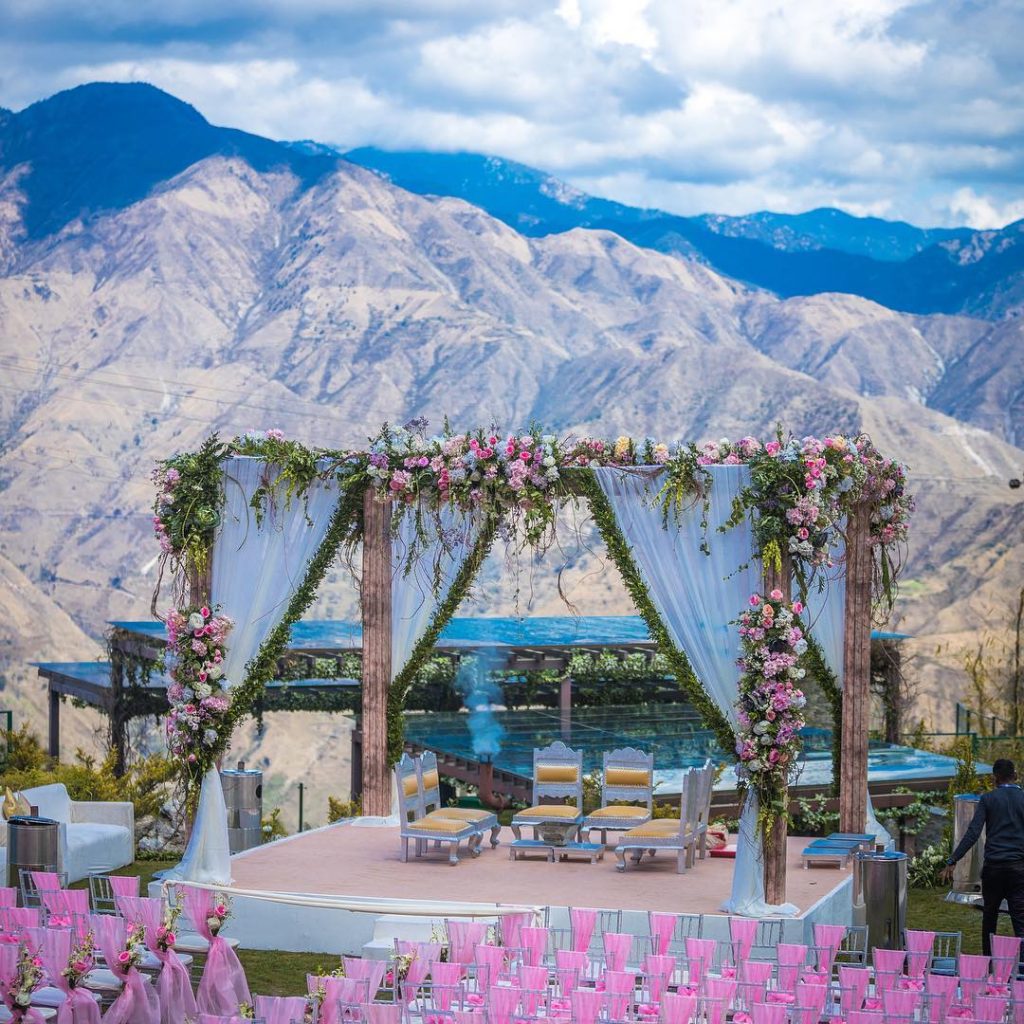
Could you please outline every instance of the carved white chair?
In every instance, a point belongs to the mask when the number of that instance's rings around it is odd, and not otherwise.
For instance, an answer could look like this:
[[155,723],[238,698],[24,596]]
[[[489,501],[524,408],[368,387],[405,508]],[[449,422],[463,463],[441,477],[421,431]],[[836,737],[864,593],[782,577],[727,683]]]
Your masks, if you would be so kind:
[[680,817],[656,819],[627,831],[622,835],[616,848],[617,870],[625,871],[625,853],[631,853],[633,862],[639,864],[646,850],[652,858],[658,850],[671,850],[677,853],[677,872],[682,873],[694,864],[700,835],[700,822],[706,790],[713,782],[713,770],[709,763],[703,769],[691,769],[684,773],[680,801]]
[[468,852],[473,856],[479,856],[482,831],[473,824],[455,819],[424,814],[418,769],[415,761],[405,753],[395,767],[400,819],[401,861],[407,862],[409,841],[415,841],[415,854],[418,858],[425,853],[431,840],[437,848],[448,845],[450,863],[455,866],[458,862],[458,849],[461,842],[466,839]]
[[[516,813],[510,824],[517,841],[521,839],[521,827],[525,825],[533,826],[535,833],[538,825],[554,821],[567,824],[575,823],[577,831],[583,820],[582,751],[574,751],[559,740],[546,747],[534,749],[533,768],[533,795],[532,806]],[[544,802],[548,797],[562,802]],[[567,797],[574,802],[570,804],[564,802]]]
[[428,750],[416,759],[419,779],[423,814],[459,820],[473,825],[481,833],[490,829],[490,844],[492,848],[499,846],[500,825],[496,814],[482,809],[442,806],[441,801],[436,753]]
[[603,754],[601,807],[584,818],[583,829],[589,834],[596,829],[600,830],[602,844],[607,844],[607,831],[623,831],[639,826],[651,820],[653,812],[653,755],[633,748],[622,748]]

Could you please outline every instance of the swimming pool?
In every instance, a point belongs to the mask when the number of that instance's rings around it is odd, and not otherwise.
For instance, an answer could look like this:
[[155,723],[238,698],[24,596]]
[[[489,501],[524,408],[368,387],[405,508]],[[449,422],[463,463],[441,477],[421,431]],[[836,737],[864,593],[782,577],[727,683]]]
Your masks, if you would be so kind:
[[[658,795],[678,794],[682,773],[688,768],[701,765],[708,756],[716,761],[727,760],[713,733],[705,729],[694,710],[685,706],[663,705],[654,707],[624,706],[573,708],[565,730],[558,710],[494,711],[493,721],[502,730],[500,750],[492,759],[496,767],[528,779],[532,776],[533,749],[560,739],[582,752],[585,772],[600,770],[602,752],[630,745],[655,753],[655,777]],[[871,741],[868,760],[869,782],[914,782],[934,779],[939,787],[956,773],[955,758],[917,749]],[[406,715],[406,737],[416,745],[461,758],[475,759],[470,728],[470,715],[463,712],[432,712]],[[825,786],[832,780],[831,731],[824,729],[804,729],[804,747],[796,785]],[[735,790],[736,783],[733,768],[727,767],[715,787],[720,790]]]

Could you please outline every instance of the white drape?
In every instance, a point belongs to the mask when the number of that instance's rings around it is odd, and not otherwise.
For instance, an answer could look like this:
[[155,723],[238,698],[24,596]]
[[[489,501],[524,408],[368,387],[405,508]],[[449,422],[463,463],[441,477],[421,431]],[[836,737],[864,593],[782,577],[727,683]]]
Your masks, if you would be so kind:
[[[287,507],[282,496],[269,503],[261,524],[249,503],[258,487],[273,484],[278,470],[253,457],[233,457],[223,463],[224,506],[213,544],[211,589],[213,606],[235,623],[225,645],[224,677],[227,688],[244,681],[245,668],[272,630],[282,621],[289,601],[303,581],[310,561],[323,541],[340,494],[334,479],[313,481],[304,499],[295,499]],[[219,773],[212,768],[203,779],[197,813],[190,841],[180,864],[164,877],[222,885],[231,881],[226,809]]]
[[[396,677],[405,666],[439,606],[449,594],[454,580],[479,535],[479,523],[449,506],[443,506],[436,515],[423,515],[418,528],[415,515],[408,514],[401,517],[398,528],[392,538],[392,619],[391,624],[392,678]],[[392,777],[392,812],[388,817],[366,816],[355,819],[352,824],[358,826],[383,826],[396,827],[399,823],[397,795]],[[417,529],[421,529],[426,536],[417,538]],[[410,562],[409,555],[415,548],[415,558]],[[435,589],[435,569],[438,585]]]
[[[812,636],[820,647],[827,666],[835,675],[838,685],[842,688],[844,680],[843,672],[845,633],[846,578],[843,552],[836,559],[839,568],[827,570],[825,588],[819,591],[817,580],[813,581],[808,589],[806,621]],[[895,848],[895,840],[878,819],[875,813],[869,789],[867,794],[865,832],[875,836],[876,843],[880,843],[890,850]]]
[[[630,545],[653,601],[675,644],[686,654],[703,689],[735,729],[737,723],[735,703],[738,693],[739,634],[733,622],[747,605],[750,595],[762,589],[760,562],[755,561],[752,530],[748,519],[722,533],[717,530],[731,516],[733,500],[748,483],[751,474],[746,466],[710,466],[712,481],[706,536],[701,524],[702,501],[670,518],[665,528],[662,511],[655,500],[664,472],[650,467],[633,469],[599,468],[593,472],[613,509],[618,526]],[[789,904],[775,907],[764,902],[763,850],[756,828],[757,802],[749,795],[742,811],[731,897],[723,908],[731,913],[757,917],[795,913],[797,908]],[[705,538],[710,548],[710,556],[700,550]]]

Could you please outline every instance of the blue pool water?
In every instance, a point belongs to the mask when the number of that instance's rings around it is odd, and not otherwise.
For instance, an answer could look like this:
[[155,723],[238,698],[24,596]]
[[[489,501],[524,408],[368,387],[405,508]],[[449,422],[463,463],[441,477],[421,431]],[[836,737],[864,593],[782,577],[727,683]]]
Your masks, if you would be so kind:
[[[629,745],[654,752],[658,794],[678,793],[683,770],[703,763],[706,758],[727,761],[713,734],[703,728],[692,710],[671,705],[648,707],[601,707],[573,709],[567,732],[563,733],[558,710],[497,711],[495,717],[505,731],[500,752],[492,759],[497,767],[527,779],[531,778],[533,749],[560,739],[582,752],[586,772],[600,770],[602,752]],[[869,781],[876,782],[935,780],[940,789],[956,772],[954,758],[906,747],[873,742],[869,751]],[[406,715],[406,736],[413,744],[468,759],[473,757],[468,715],[457,711]],[[808,729],[803,732],[804,750],[796,785],[827,785],[832,777],[830,730]],[[736,781],[732,768],[726,768],[715,788],[735,790]]]

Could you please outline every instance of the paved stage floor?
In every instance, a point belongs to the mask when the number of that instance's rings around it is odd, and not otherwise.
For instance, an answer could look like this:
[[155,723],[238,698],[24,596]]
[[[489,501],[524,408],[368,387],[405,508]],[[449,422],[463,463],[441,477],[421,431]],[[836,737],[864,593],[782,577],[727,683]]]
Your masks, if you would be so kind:
[[[683,875],[676,874],[674,854],[665,851],[635,867],[628,860],[626,873],[616,872],[614,851],[609,847],[602,862],[574,861],[549,863],[542,859],[510,861],[507,844],[513,837],[509,829],[502,829],[502,845],[492,850],[487,843],[479,858],[461,856],[458,866],[449,866],[446,852],[432,852],[428,857],[401,862],[398,829],[340,824],[273,843],[232,859],[233,885],[241,889],[469,902],[588,907],[716,914],[730,892],[734,860],[708,857]],[[804,870],[799,857],[808,840],[790,836],[788,843],[787,899],[803,913],[849,878],[849,871],[827,867]]]

